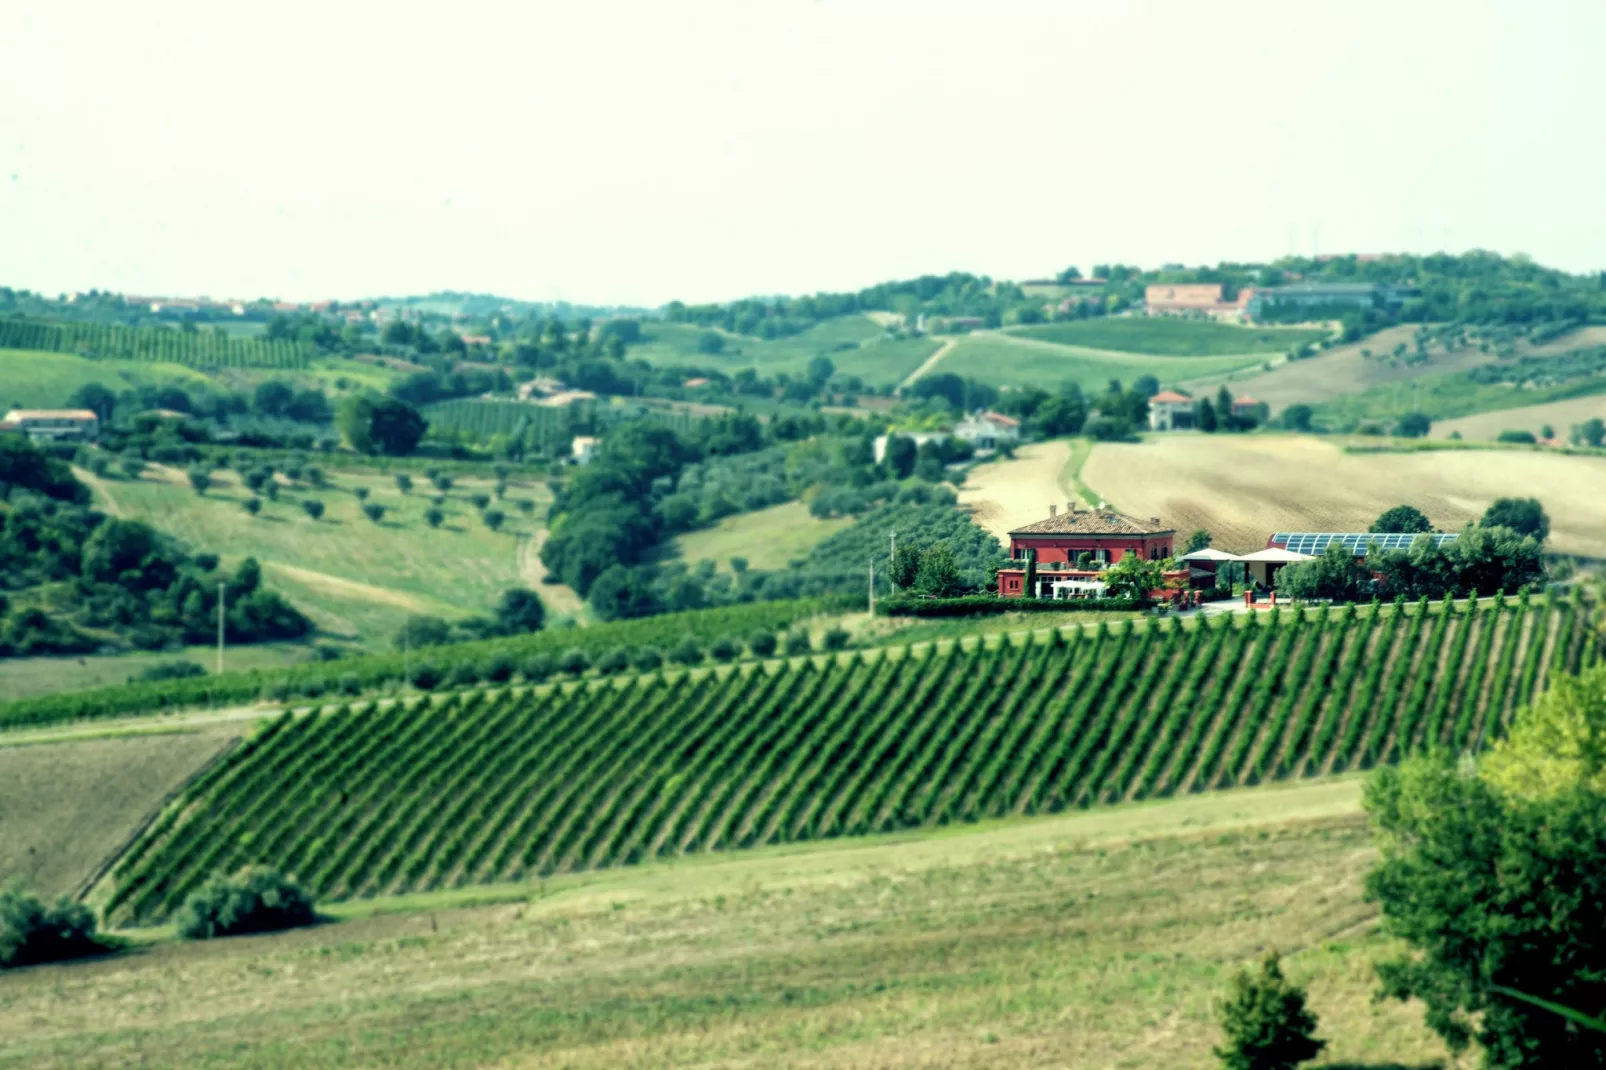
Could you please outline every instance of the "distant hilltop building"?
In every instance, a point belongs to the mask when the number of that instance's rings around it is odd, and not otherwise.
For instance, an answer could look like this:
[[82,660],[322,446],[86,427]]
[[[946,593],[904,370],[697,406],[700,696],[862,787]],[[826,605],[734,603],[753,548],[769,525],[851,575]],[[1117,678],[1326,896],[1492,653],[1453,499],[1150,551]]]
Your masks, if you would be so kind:
[[1214,319],[1236,321],[1247,317],[1250,300],[1257,291],[1247,287],[1239,291],[1235,300],[1225,300],[1223,283],[1198,283],[1193,284],[1158,284],[1147,286],[1145,292],[1145,307],[1148,315],[1201,315]]
[[1300,282],[1284,286],[1255,289],[1247,303],[1250,317],[1257,317],[1270,310],[1282,308],[1339,308],[1372,309],[1384,311],[1397,309],[1409,297],[1417,296],[1419,292],[1415,287],[1387,285],[1375,283],[1342,283]]
[[88,410],[13,409],[0,418],[0,431],[20,432],[35,440],[93,440],[98,436],[99,418],[95,412]]

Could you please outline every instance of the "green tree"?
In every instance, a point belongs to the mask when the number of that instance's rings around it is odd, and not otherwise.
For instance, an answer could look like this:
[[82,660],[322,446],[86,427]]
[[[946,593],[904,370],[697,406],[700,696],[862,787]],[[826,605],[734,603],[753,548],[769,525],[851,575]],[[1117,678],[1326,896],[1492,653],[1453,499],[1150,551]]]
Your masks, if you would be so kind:
[[1286,429],[1301,432],[1308,432],[1312,429],[1313,411],[1311,405],[1301,404],[1287,406],[1283,412],[1281,417],[1283,425]]
[[50,907],[15,884],[0,889],[0,969],[21,967],[85,957],[112,950],[117,946],[97,935],[95,916],[88,907],[63,897]]
[[921,554],[918,547],[905,540],[903,544],[895,547],[890,570],[890,579],[895,588],[906,591],[914,589],[920,566]]
[[424,512],[423,517],[426,523],[432,528],[438,528],[444,520],[446,514],[438,507],[432,506]]
[[893,434],[888,437],[884,455],[884,462],[892,477],[901,480],[909,477],[913,472],[917,458],[918,450],[914,440],[904,435]]
[[1200,430],[1212,434],[1218,430],[1219,424],[1216,410],[1209,399],[1200,398],[1195,405],[1195,423]]
[[1418,438],[1425,437],[1431,429],[1431,419],[1426,415],[1420,412],[1411,412],[1403,415],[1399,420],[1396,427],[1396,433],[1399,437]]
[[1588,420],[1574,428],[1574,436],[1576,441],[1592,448],[1600,448],[1606,441],[1606,421],[1599,417],[1595,417]]
[[522,634],[541,630],[545,619],[545,607],[535,592],[524,588],[514,588],[504,591],[495,612],[499,632],[506,635]]
[[1213,1051],[1227,1070],[1290,1070],[1322,1053],[1327,1042],[1314,1036],[1318,1019],[1307,1009],[1305,991],[1285,980],[1277,953],[1267,954],[1256,974],[1242,969],[1234,978],[1232,992],[1221,1013],[1225,1044]]
[[965,587],[958,563],[947,546],[940,544],[924,550],[920,556],[920,563],[915,579],[914,588],[923,594],[937,598],[956,597],[964,593]]
[[1212,533],[1205,529],[1196,529],[1188,537],[1185,543],[1183,553],[1187,554],[1209,548],[1213,540]]
[[499,509],[486,509],[481,514],[481,520],[490,531],[497,531],[504,524],[506,517],[505,513]]
[[386,513],[386,507],[380,504],[369,502],[362,505],[362,511],[369,520],[377,524],[381,522]]
[[339,430],[353,449],[369,454],[382,453],[395,456],[408,454],[414,449],[427,429],[427,422],[420,412],[410,404],[395,398],[377,399],[362,394],[345,399],[336,418]]
[[211,473],[203,467],[197,466],[188,467],[186,474],[189,482],[197,495],[204,496],[210,487],[212,482]]
[[247,513],[253,516],[258,515],[262,507],[262,503],[260,499],[254,496],[243,501],[242,506]]
[[1545,782],[1541,798],[1512,794],[1446,754],[1379,770],[1364,794],[1382,859],[1367,877],[1367,896],[1381,906],[1385,935],[1404,944],[1405,952],[1377,966],[1383,996],[1423,1001],[1427,1025],[1459,1051],[1475,1040],[1484,1050],[1484,1065],[1498,1069],[1606,1066],[1606,1034],[1589,1031],[1530,1002],[1530,997],[1592,1012],[1606,1002],[1606,819],[1606,797],[1586,783]]
[[1523,535],[1530,536],[1542,543],[1549,536],[1550,522],[1539,501],[1535,498],[1500,498],[1490,505],[1479,521],[1479,528],[1505,527]]
[[1538,702],[1518,716],[1508,734],[1495,742],[1480,767],[1480,776],[1508,796],[1539,800],[1554,797],[1580,785],[1606,797],[1606,664],[1577,675],[1556,677]]
[[406,473],[397,473],[394,478],[397,487],[400,492],[404,494],[409,494],[413,487],[413,481],[410,475]]
[[1346,546],[1334,541],[1314,560],[1288,564],[1278,571],[1275,580],[1276,589],[1291,598],[1304,599],[1326,598],[1344,602],[1357,601],[1369,593],[1371,573]]
[[66,407],[76,409],[85,409],[95,412],[102,424],[109,423],[114,415],[117,399],[113,392],[100,383],[87,383],[78,388],[68,399]]
[[1138,600],[1148,598],[1151,591],[1161,588],[1165,582],[1163,562],[1146,560],[1135,552],[1128,552],[1102,573],[1100,578],[1107,584],[1110,597]]
[[186,939],[203,939],[277,931],[311,925],[318,921],[313,897],[293,881],[268,868],[249,867],[230,876],[215,875],[187,898],[177,917],[178,933]]
[[1413,506],[1403,504],[1388,509],[1375,520],[1368,529],[1368,533],[1431,533],[1433,528],[1430,520],[1422,511]]

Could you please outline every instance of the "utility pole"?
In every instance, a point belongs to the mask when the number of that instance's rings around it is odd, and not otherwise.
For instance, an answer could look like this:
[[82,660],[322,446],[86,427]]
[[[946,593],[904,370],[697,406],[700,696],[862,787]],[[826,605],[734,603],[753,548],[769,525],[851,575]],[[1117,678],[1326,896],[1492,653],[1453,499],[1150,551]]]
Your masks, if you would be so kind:
[[890,537],[889,560],[889,584],[892,590],[896,591],[896,573],[895,568],[896,534],[895,529],[890,529],[889,533]]
[[226,583],[219,580],[218,589],[217,651],[217,660],[216,671],[220,675],[224,672],[225,613]]

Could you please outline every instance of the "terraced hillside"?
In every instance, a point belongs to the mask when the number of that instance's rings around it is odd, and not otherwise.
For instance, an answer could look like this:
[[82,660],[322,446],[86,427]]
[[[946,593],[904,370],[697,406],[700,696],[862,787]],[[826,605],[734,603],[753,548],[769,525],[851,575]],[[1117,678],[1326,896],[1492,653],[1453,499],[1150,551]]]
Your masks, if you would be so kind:
[[1548,671],[1586,664],[1596,656],[1586,604],[1522,600],[1297,613],[1091,630],[1073,639],[892,651],[565,687],[470,692],[443,700],[284,715],[181,798],[117,866],[108,911],[115,919],[150,920],[166,916],[207,875],[255,861],[293,873],[326,901],[525,878],[672,855],[1049,811],[1366,767],[1435,745],[1474,749],[1541,688]]

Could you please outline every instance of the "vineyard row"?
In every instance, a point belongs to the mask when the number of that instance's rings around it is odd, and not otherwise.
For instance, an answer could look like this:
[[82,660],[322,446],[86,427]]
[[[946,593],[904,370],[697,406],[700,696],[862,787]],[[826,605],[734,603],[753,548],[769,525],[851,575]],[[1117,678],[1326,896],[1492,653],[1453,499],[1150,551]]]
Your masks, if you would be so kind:
[[1287,613],[1238,624],[1230,616],[1142,628],[1102,625],[1072,637],[884,651],[555,687],[465,692],[443,699],[337,708],[280,718],[189,790],[118,863],[110,910],[119,917],[147,922],[168,916],[206,876],[257,861],[292,873],[325,901],[520,879],[673,855],[1044,812],[1365,768],[1435,746],[1475,751],[1542,688],[1549,671],[1579,669],[1597,656],[1584,603],[1517,601]]
[[308,366],[310,347],[292,341],[231,337],[205,332],[186,332],[168,328],[69,323],[44,323],[0,318],[0,348],[6,348],[60,352],[101,359],[111,358],[173,363],[195,368],[254,367],[300,371]]

